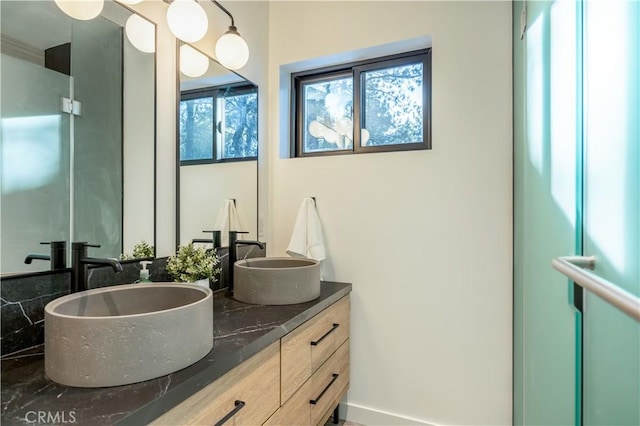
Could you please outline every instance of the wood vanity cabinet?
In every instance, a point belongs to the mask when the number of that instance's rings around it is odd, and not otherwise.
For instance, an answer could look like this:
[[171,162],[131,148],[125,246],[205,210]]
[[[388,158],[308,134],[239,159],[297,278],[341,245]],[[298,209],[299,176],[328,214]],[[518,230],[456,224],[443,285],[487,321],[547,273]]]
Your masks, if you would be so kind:
[[347,295],[259,353],[255,355],[154,421],[151,425],[217,425],[223,423],[227,425],[323,425],[347,391],[349,382],[349,331],[350,301]]
[[165,425],[169,426],[184,425],[204,425],[211,426],[223,421],[228,414],[235,413],[225,424],[232,425],[261,425],[280,405],[279,391],[280,383],[280,345],[278,340],[268,347],[233,369],[219,379],[209,385],[151,423],[153,425]]
[[267,421],[266,425],[312,425],[323,424],[347,391],[349,380],[349,336],[350,298],[346,296],[317,315],[281,339],[281,408]]

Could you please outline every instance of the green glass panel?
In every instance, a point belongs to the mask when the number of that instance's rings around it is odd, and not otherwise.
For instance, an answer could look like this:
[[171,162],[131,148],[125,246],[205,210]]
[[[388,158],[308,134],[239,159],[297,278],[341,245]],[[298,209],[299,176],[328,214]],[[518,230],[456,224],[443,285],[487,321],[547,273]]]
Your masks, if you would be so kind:
[[[620,1],[616,2],[586,2],[585,8],[585,98],[588,102],[585,111],[585,217],[584,231],[585,253],[597,256],[596,274],[616,284],[635,295],[640,295],[640,64],[640,1]],[[584,347],[584,424],[589,425],[640,425],[640,324],[596,296],[588,294],[585,302]]]
[[551,258],[576,253],[577,191],[576,166],[579,153],[576,141],[577,115],[576,107],[577,39],[577,15],[575,2],[527,2],[527,34],[520,40],[520,14],[524,5],[520,1],[514,4],[514,228],[514,424],[568,425],[576,423],[576,386],[578,361],[576,347],[580,342],[579,317],[568,296],[568,280],[550,267]]

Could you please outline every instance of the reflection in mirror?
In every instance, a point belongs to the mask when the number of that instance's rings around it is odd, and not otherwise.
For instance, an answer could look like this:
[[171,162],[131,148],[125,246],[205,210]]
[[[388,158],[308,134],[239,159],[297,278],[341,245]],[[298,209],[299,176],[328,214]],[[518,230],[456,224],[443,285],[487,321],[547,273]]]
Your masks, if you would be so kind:
[[177,240],[180,246],[193,241],[206,244],[203,240],[213,241],[212,233],[202,231],[221,231],[218,247],[228,245],[228,230],[246,231],[243,238],[257,240],[257,185],[258,127],[257,86],[241,76],[225,68],[190,45],[180,43],[179,50],[180,85],[178,145],[178,207]]
[[[124,34],[124,26],[132,15],[131,10],[112,2],[106,2],[101,16],[89,21],[78,21],[67,16],[51,1],[1,1],[0,5],[1,25],[1,77],[2,137],[0,146],[2,161],[1,263],[2,274],[40,271],[69,264],[71,241],[87,241],[102,246],[89,251],[93,257],[118,257],[124,251],[130,253],[136,243],[143,241],[154,245],[155,84],[155,54],[138,50]],[[150,28],[155,46],[155,26],[142,18],[148,33]],[[61,252],[59,243],[44,247],[40,242],[67,242]],[[29,265],[24,263],[29,253],[36,254]],[[56,263],[45,258],[57,253]]]

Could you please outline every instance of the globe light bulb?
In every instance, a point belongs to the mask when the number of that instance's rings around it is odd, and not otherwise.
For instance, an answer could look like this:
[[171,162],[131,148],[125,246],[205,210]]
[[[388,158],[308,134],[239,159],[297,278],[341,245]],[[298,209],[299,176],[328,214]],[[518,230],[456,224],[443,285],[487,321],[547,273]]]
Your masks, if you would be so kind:
[[169,7],[167,11],[167,23],[172,33],[178,38],[186,42],[196,42],[204,37],[208,28],[208,22],[206,13],[202,7],[198,3],[193,0],[174,0]]
[[247,63],[249,56],[249,50],[247,44],[237,31],[236,26],[230,26],[228,30],[217,42],[215,48],[216,57],[223,66],[231,70],[236,70],[242,68]]
[[144,0],[116,0],[120,3],[127,4],[137,4],[143,1]]
[[55,0],[56,5],[66,14],[74,19],[83,20],[90,20],[98,16],[102,11],[104,4],[104,0]]
[[150,22],[136,14],[132,14],[127,20],[125,26],[125,32],[130,43],[139,50],[146,53],[155,53],[155,26]]
[[208,70],[209,64],[209,58],[194,49],[190,46],[185,44],[180,47],[180,71],[186,76],[194,78],[202,76]]

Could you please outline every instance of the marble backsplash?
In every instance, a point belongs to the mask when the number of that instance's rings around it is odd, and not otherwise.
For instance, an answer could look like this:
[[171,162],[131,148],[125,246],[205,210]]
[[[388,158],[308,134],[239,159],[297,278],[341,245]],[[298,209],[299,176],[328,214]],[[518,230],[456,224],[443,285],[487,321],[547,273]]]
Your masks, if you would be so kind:
[[[41,345],[44,341],[44,308],[46,304],[55,299],[69,293],[71,276],[70,270],[52,271],[4,277],[0,281],[0,320],[1,324],[0,353],[3,357],[34,346]],[[116,273],[108,266],[90,267],[88,277],[88,285],[89,289],[132,283],[139,279],[140,263],[136,260],[122,262],[123,271]],[[167,258],[157,258],[149,267],[151,280],[155,282],[172,281],[166,272]],[[210,287],[215,291],[226,287],[225,281],[228,271],[228,248],[222,248],[217,250],[222,266],[222,276]],[[265,251],[256,246],[238,246],[238,259],[265,256]]]

